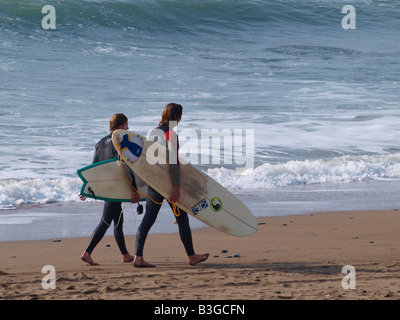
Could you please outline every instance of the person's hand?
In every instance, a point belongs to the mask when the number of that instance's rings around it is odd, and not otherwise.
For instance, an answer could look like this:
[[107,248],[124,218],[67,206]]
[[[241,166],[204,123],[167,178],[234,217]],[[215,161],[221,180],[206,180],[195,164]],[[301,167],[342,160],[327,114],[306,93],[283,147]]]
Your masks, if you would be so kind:
[[85,201],[86,199],[86,197],[82,195],[79,195],[79,197],[81,201]]
[[179,199],[180,195],[180,186],[174,186],[173,190],[172,191],[168,200],[170,202],[175,202]]
[[131,194],[131,202],[133,203],[135,203],[139,202],[140,198],[140,196],[138,192],[133,191]]

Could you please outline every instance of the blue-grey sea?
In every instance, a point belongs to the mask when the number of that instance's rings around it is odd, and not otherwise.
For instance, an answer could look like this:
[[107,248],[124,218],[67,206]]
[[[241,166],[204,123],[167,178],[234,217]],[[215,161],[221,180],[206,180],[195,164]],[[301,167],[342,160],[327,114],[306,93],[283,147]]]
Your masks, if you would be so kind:
[[[75,171],[91,163],[95,143],[108,133],[108,121],[112,114],[122,112],[128,116],[130,129],[145,135],[158,124],[163,107],[170,102],[183,104],[183,117],[177,129],[180,135],[181,155],[215,179],[246,203],[255,216],[270,216],[340,210],[371,209],[392,209],[400,207],[400,3],[396,0],[276,0],[272,1],[250,0],[237,1],[221,0],[0,0],[0,241],[89,236],[100,219],[103,204],[92,201],[81,202],[77,196],[82,184]],[[167,205],[161,212],[152,232],[174,232],[173,216]],[[125,209],[125,234],[134,234],[141,219],[135,214],[136,206],[128,204]],[[202,225],[193,217],[193,227]]]

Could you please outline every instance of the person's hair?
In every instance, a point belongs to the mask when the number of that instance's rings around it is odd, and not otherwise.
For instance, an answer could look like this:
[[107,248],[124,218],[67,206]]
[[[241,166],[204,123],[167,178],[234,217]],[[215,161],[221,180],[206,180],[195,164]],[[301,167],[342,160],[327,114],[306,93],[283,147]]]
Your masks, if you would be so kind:
[[183,107],[179,104],[174,103],[170,103],[165,106],[163,111],[162,114],[162,118],[160,122],[159,121],[159,125],[166,124],[168,127],[170,121],[174,121],[178,122],[181,120]]
[[110,119],[110,131],[113,131],[117,129],[122,125],[124,125],[128,120],[128,119],[125,115],[121,113],[116,113],[118,114],[114,114]]

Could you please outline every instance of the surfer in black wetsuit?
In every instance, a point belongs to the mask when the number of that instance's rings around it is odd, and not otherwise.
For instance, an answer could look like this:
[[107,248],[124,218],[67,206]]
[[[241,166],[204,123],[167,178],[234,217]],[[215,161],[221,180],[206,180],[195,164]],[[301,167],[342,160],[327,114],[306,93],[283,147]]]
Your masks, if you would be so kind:
[[[121,204],[121,202],[117,202],[105,201],[104,205],[103,214],[100,222],[94,231],[87,247],[81,257],[82,260],[92,265],[98,265],[91,257],[91,253],[103,237],[112,221],[114,221],[114,235],[118,246],[121,252],[123,262],[129,262],[133,261],[134,257],[128,253],[125,243],[123,231],[123,214]],[[128,120],[126,116],[122,114],[114,114],[110,120],[110,129],[111,133],[103,138],[96,144],[93,163],[115,158],[117,157],[117,152],[114,147],[111,139],[113,131],[117,129],[128,130]],[[130,181],[133,187],[137,190],[135,179],[132,171],[128,168],[127,172],[130,172]],[[132,203],[136,203],[139,201],[140,197],[136,191],[132,191]],[[81,200],[85,201],[85,197],[80,196]]]
[[[160,143],[166,143],[168,151],[168,160],[173,188],[168,201],[170,206],[173,211],[173,203],[179,199],[180,195],[180,170],[178,156],[178,152],[179,146],[178,137],[173,130],[173,126],[178,124],[182,115],[182,105],[171,103],[164,108],[159,126],[152,132],[157,135]],[[143,250],[147,235],[149,231],[156,219],[162,203],[165,198],[155,190],[149,186],[148,189],[148,195],[146,203],[146,212],[141,224],[138,229],[136,237],[136,255],[133,263],[135,267],[156,267],[143,259]],[[193,246],[191,230],[187,213],[180,208],[176,215],[176,219],[178,224],[180,237],[188,256],[190,265],[195,265],[207,259],[210,254],[195,254]]]

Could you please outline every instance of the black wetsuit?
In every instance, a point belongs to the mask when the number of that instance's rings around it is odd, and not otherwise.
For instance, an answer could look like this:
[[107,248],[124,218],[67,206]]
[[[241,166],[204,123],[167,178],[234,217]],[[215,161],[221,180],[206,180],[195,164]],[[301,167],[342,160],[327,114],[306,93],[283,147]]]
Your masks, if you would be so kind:
[[[143,256],[143,250],[146,239],[149,231],[152,226],[156,220],[159,211],[162,205],[154,202],[162,203],[165,198],[152,188],[149,185],[148,190],[148,194],[149,196],[146,201],[146,211],[142,221],[138,229],[136,237],[136,256]],[[190,228],[188,214],[184,210],[180,209],[180,214],[176,218],[178,224],[180,237],[183,244],[185,248],[187,255],[190,256],[194,254],[194,250],[193,246],[191,230]],[[164,133],[164,139],[165,141],[169,139],[169,133],[168,135],[169,128],[165,126],[161,126],[156,129],[161,129]],[[176,169],[176,165],[179,169],[179,164],[175,164],[173,171],[177,170]],[[173,182],[177,177],[172,177]],[[171,209],[173,208],[171,203],[169,203]],[[152,198],[155,202],[151,201]]]
[[[122,255],[129,253],[126,248],[123,230],[123,216],[121,202],[117,202],[105,201],[103,211],[102,219],[94,231],[86,250],[90,255],[96,246],[104,236],[112,221],[114,221],[114,236]],[[95,145],[95,152],[93,160],[93,163],[115,158],[117,157],[117,152],[114,147],[111,139],[112,133],[102,139]],[[137,190],[134,176],[131,170],[129,170],[131,183]]]

